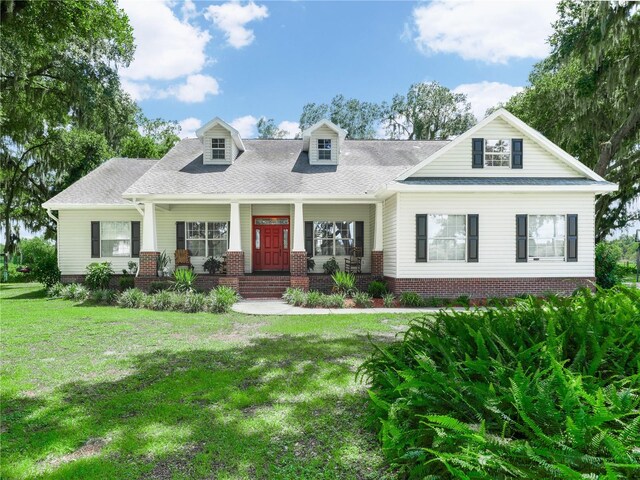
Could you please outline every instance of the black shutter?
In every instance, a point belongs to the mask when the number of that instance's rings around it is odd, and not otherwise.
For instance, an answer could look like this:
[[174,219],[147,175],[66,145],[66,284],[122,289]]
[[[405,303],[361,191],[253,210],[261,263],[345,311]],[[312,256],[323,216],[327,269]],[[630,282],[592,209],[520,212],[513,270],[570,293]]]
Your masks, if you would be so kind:
[[427,221],[428,215],[424,214],[416,214],[416,262],[427,262],[427,246],[428,242],[427,235]]
[[355,241],[355,245],[359,250],[359,256],[362,257],[364,256],[364,221],[356,221],[355,228],[355,234],[356,238]]
[[479,230],[479,214],[471,214],[467,216],[467,247],[468,251],[467,260],[469,262],[478,262]]
[[96,221],[91,221],[91,258],[100,258],[100,222]]
[[472,138],[472,168],[484,168],[484,139],[480,138]]
[[308,257],[313,257],[313,222],[311,221],[304,222],[305,230],[305,248]]
[[578,214],[568,214],[567,217],[567,256],[566,260],[569,262],[578,262]]
[[135,258],[139,257],[140,251],[140,221],[131,221],[131,256]]
[[176,222],[176,249],[180,250],[185,249],[185,222]]
[[527,219],[527,215],[516,215],[516,262],[527,262],[528,258],[527,244],[528,240]]
[[512,169],[523,169],[523,139],[512,139]]

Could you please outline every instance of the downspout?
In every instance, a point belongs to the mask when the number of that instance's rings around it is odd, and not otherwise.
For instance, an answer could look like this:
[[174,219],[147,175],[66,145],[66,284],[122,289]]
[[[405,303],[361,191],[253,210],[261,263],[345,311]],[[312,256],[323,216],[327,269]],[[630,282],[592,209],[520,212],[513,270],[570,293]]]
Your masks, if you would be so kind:
[[56,224],[56,254],[57,266],[59,270],[60,268],[60,263],[59,265],[60,260],[59,249],[59,230],[60,228],[59,219],[53,215],[52,210],[49,208],[46,209],[47,214]]

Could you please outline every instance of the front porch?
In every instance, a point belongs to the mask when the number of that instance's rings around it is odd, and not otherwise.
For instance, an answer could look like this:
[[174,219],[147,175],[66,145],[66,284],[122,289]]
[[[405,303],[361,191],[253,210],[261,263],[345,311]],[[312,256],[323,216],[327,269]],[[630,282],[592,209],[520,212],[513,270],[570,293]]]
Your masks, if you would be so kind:
[[[169,258],[169,273],[175,268],[173,260],[175,251],[183,249],[189,252],[191,265],[198,278],[198,288],[209,289],[219,285],[229,285],[248,298],[279,297],[287,287],[331,291],[331,276],[323,273],[325,263],[335,258],[341,270],[345,270],[345,259],[353,259],[352,255],[357,255],[362,268],[357,275],[359,288],[365,289],[370,280],[383,277],[382,205],[379,201],[343,203],[250,203],[246,202],[210,203],[173,203],[147,202],[135,205],[142,217],[139,268],[135,286],[146,290],[151,283],[158,280],[158,258],[163,251]],[[213,257],[218,259],[225,257],[225,273],[210,274],[203,268],[207,258]]]

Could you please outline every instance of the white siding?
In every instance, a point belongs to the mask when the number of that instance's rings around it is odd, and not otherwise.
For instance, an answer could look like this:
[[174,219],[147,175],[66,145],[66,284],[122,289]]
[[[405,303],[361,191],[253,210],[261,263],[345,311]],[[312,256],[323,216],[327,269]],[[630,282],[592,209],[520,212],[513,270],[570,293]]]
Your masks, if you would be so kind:
[[[373,239],[370,233],[370,220],[369,205],[331,205],[305,204],[303,208],[304,221],[363,221],[365,233],[362,272],[370,272],[371,262],[371,251]],[[318,273],[323,273],[322,265],[332,257],[329,256],[314,256],[315,266],[313,272]],[[339,255],[336,259],[342,271],[344,268],[344,261],[345,257]]]
[[113,257],[91,258],[91,221],[140,221],[142,230],[142,216],[134,209],[113,209],[111,210],[59,210],[58,236],[59,267],[63,275],[86,273],[86,266],[93,262],[110,261],[115,272],[120,273],[126,268],[128,263],[133,258],[127,257]]
[[[463,193],[415,194],[403,193],[398,195],[398,229],[406,234],[398,235],[398,261],[397,278],[453,278],[486,277],[594,277],[594,195],[589,193],[548,193],[544,194],[508,193]],[[479,263],[455,262],[435,262],[419,263],[415,261],[415,215],[428,213],[441,214],[479,214]],[[530,261],[526,263],[515,263],[515,214],[578,214],[578,262],[552,261]],[[387,253],[390,246],[385,237],[385,274],[387,269]]]
[[414,177],[454,177],[458,176],[473,177],[499,177],[512,176],[535,177],[577,177],[584,176],[553,155],[519,130],[515,129],[501,118],[497,118],[474,134],[473,138],[500,139],[523,138],[523,169],[513,169],[506,167],[494,167],[472,168],[472,139],[468,138],[412,175]]
[[[220,125],[216,125],[204,133],[203,138],[203,164],[231,164],[235,158],[234,152],[237,150],[233,144],[233,141],[230,132],[221,126]],[[211,140],[214,138],[225,138],[225,160],[213,160],[211,157]]]
[[[309,155],[309,163],[332,164],[338,163],[339,151],[340,146],[339,143],[339,135],[333,130],[326,126],[320,126],[310,134]],[[318,160],[318,139],[331,139],[332,142],[331,161],[323,160]]]
[[397,277],[397,234],[398,230],[397,225],[397,206],[398,208],[397,194],[384,202],[383,209],[383,254],[384,276]]

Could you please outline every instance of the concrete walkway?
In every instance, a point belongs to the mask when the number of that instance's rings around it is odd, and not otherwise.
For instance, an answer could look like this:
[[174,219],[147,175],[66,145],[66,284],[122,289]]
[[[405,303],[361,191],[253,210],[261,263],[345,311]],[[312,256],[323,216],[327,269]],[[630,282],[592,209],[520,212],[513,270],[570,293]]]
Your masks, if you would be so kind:
[[252,315],[316,315],[339,314],[391,314],[412,313],[416,314],[437,312],[439,308],[344,308],[340,309],[336,308],[308,308],[292,306],[281,300],[243,300],[231,306],[235,312]]

